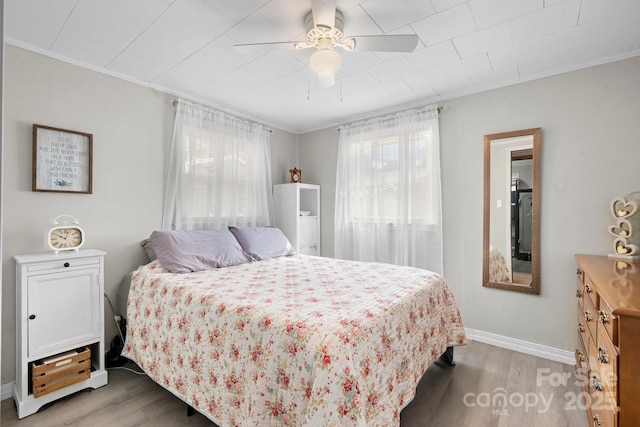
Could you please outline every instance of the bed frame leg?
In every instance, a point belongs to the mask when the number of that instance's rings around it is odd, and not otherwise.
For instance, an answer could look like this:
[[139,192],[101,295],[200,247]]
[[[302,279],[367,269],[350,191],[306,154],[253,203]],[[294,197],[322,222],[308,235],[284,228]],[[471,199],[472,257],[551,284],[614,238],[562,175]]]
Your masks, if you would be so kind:
[[195,410],[192,406],[188,405],[187,406],[187,417],[190,417],[195,414],[196,411]]
[[445,361],[450,365],[455,365],[453,350],[453,346],[449,346],[441,356],[441,358]]

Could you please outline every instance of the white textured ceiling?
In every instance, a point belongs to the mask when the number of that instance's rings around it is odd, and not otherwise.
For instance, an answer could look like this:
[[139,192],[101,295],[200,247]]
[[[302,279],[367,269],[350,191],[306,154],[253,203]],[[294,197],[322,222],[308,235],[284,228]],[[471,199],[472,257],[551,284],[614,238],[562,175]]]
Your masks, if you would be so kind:
[[307,66],[309,51],[278,51],[254,53],[238,53],[233,44],[304,39],[304,17],[311,8],[308,0],[5,0],[5,40],[12,44],[239,114],[285,130],[299,133],[334,125],[382,111],[442,102],[454,97],[625,58],[640,55],[640,0],[337,0],[337,8],[344,13],[344,35],[417,34],[420,38],[418,48],[410,53],[341,52],[344,63],[333,88],[320,88]]

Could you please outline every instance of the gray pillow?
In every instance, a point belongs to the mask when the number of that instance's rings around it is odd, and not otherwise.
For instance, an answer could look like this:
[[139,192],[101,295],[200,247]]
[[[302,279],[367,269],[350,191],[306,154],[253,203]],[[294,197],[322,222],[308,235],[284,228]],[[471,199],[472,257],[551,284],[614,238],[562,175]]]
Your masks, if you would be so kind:
[[191,230],[169,231],[154,231],[150,237],[150,242],[159,261],[163,267],[174,273],[183,273],[230,266],[250,261],[249,257],[245,254],[240,245],[228,229],[210,230],[197,231]]
[[151,262],[156,260],[157,258],[150,241],[150,239],[146,238],[148,239],[144,239],[141,243],[141,247],[142,245],[148,257]]
[[250,256],[253,260],[261,260],[283,256],[295,255],[296,252],[284,234],[279,228],[271,227],[245,227],[241,228],[233,227],[228,227],[242,247],[245,253]]

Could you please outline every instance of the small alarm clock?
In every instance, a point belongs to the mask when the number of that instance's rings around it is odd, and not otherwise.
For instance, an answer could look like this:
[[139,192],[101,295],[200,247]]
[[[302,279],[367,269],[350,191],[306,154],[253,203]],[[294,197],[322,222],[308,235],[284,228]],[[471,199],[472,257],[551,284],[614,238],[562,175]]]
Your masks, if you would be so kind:
[[[84,231],[79,225],[79,221],[74,217],[70,215],[61,215],[52,220],[53,227],[48,230],[45,237],[46,243],[56,254],[62,251],[77,251],[83,246],[85,239],[85,235]],[[64,217],[71,219],[67,221],[60,221]]]

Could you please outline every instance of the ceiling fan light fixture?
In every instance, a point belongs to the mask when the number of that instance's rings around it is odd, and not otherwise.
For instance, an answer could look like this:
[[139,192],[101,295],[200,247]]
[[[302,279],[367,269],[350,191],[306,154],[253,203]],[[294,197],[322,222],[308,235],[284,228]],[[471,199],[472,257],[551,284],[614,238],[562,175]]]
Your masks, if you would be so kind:
[[341,56],[332,49],[319,49],[310,57],[309,66],[313,72],[322,77],[335,74],[341,67]]
[[335,82],[335,77],[334,73],[326,76],[319,76],[318,78],[319,86],[323,88],[329,88],[334,86]]

